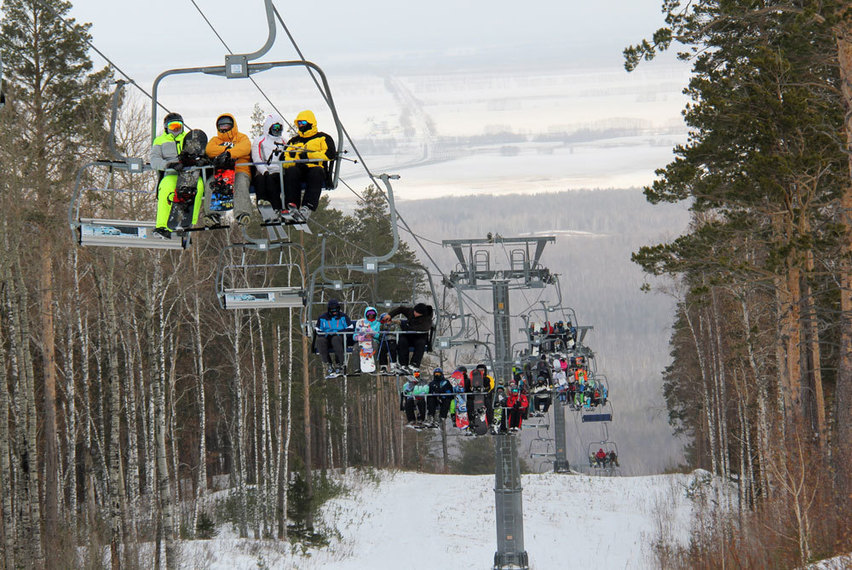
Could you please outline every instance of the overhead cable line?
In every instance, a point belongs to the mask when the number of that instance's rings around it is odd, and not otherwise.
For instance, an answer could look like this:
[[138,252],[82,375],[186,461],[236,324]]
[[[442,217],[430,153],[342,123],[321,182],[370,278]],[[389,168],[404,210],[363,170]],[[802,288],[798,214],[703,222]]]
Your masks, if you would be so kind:
[[[288,130],[292,133],[294,133],[292,126],[281,111],[276,106],[253,77],[249,76],[248,78],[263,97],[271,106],[276,113],[284,119],[288,126]],[[234,53],[198,5],[195,0],[190,0],[190,1],[213,32],[231,56]]]
[[[133,85],[147,97],[153,99],[152,95],[143,88],[137,84],[133,78],[125,72],[90,41],[85,39],[86,44],[120,74],[127,79],[129,83]],[[49,4],[46,3],[41,5],[51,12],[53,16],[63,23],[71,32],[75,31],[70,22],[69,22],[62,16],[55,11]],[[169,109],[160,103],[159,106],[164,110],[169,112]]]

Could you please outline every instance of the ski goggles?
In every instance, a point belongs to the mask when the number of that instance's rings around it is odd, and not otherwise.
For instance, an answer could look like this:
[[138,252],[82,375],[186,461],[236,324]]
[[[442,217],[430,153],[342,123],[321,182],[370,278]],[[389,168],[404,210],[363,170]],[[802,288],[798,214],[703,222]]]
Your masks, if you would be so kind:
[[304,120],[299,120],[295,122],[298,127],[304,127],[310,125],[310,124],[308,121]]
[[174,121],[167,123],[166,127],[168,131],[181,130],[183,127],[183,122],[179,121]]
[[377,316],[378,315],[374,312],[370,311],[371,312],[367,312],[366,315],[365,315],[368,320],[374,320]]
[[269,131],[268,131],[270,135],[275,136],[279,136],[282,134],[283,130],[283,125],[280,123],[275,123],[270,126]]
[[217,123],[217,130],[220,132],[227,132],[232,129],[234,125],[232,121],[228,120],[224,120]]

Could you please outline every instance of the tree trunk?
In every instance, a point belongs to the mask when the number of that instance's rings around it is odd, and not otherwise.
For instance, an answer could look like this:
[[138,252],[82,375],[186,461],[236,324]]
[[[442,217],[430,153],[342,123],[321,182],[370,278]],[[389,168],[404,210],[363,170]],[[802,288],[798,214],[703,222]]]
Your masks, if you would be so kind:
[[[55,336],[53,313],[53,270],[51,241],[49,237],[42,241],[40,249],[41,265],[39,276],[39,284],[41,295],[40,306],[44,387],[43,395],[44,411],[44,419],[43,423],[45,447],[44,459],[45,463],[44,506],[45,510],[44,525],[46,536],[56,538],[58,530],[58,483],[59,463],[57,441],[56,412],[56,369]],[[54,568],[58,563],[54,556],[59,550],[48,544],[45,552],[47,565]]]
[[167,569],[174,570],[178,568],[175,538],[173,497],[170,485],[166,439],[167,422],[166,413],[165,329],[164,306],[165,289],[162,285],[162,269],[160,264],[156,264],[153,290],[155,299],[158,299],[158,324],[157,345],[159,363],[157,376],[152,380],[154,407],[154,429],[156,449],[157,488],[159,497],[160,511],[159,523],[162,527],[162,533],[165,543],[165,565]]
[[846,507],[846,512],[852,511],[852,471],[849,467],[852,463],[852,151],[852,86],[852,23],[847,18],[839,21],[837,39],[843,101],[846,112],[844,126],[846,138],[846,150],[849,162],[850,184],[845,187],[840,204],[843,228],[843,238],[838,270],[839,277],[840,307],[839,321],[840,329],[838,367],[835,395],[835,416],[836,436],[834,440],[834,473],[836,478],[838,502]]
[[115,291],[113,275],[114,255],[110,258],[110,266],[107,270],[107,281],[101,289],[101,295],[106,304],[107,351],[108,363],[107,389],[108,389],[110,425],[109,442],[109,479],[110,507],[109,511],[110,529],[111,567],[115,570],[121,569],[121,547],[124,543],[123,531],[124,509],[124,485],[122,467],[121,440],[121,389],[117,339],[118,335],[117,314],[115,307]]
[[13,514],[12,491],[13,493],[11,463],[10,465],[9,398],[6,359],[6,341],[3,337],[3,327],[0,325],[0,363],[4,363],[0,368],[0,495],[2,499],[0,506],[2,513],[3,526],[2,530],[3,540],[2,556],[3,568],[9,570],[16,568],[15,545],[16,533]]
[[233,437],[237,482],[237,490],[239,509],[239,522],[238,520],[240,538],[248,538],[248,515],[246,481],[247,470],[246,465],[244,415],[244,402],[242,384],[242,375],[240,361],[241,315],[241,311],[234,311],[233,319],[234,329],[233,355],[234,359],[234,373],[231,387],[234,407],[233,412],[236,417],[236,432]]
[[[207,493],[206,442],[206,404],[204,384],[205,360],[204,362],[203,338],[201,322],[201,309],[199,295],[196,291],[193,295],[194,304],[193,317],[193,325],[196,365],[196,371],[198,382],[197,395],[199,430],[199,459],[195,506],[190,532],[194,538],[197,527],[199,510]],[[197,251],[193,251],[193,260],[196,261]]]

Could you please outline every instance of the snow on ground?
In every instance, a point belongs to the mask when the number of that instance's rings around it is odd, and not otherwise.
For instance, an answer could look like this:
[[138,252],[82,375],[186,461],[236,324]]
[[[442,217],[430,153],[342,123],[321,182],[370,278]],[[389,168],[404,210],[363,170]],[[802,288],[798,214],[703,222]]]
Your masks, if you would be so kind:
[[[437,475],[407,472],[379,472],[380,481],[355,472],[345,476],[349,494],[327,502],[322,511],[323,525],[338,532],[327,549],[305,552],[280,541],[240,540],[227,528],[215,540],[186,542],[182,550],[184,568],[212,570],[271,568],[342,570],[387,570],[453,567],[490,568],[496,548],[494,476]],[[696,479],[705,477],[703,471],[690,475],[667,475],[609,478],[548,473],[523,476],[524,538],[532,569],[540,570],[570,567],[621,568],[654,568],[649,548],[661,520],[673,538],[687,541],[692,502],[685,491]]]

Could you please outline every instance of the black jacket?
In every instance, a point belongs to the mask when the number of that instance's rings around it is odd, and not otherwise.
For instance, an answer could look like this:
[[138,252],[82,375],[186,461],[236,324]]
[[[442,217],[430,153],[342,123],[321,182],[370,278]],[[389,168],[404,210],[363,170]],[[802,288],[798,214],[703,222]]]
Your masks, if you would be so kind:
[[429,384],[429,388],[430,394],[445,394],[452,398],[453,391],[452,384],[443,376],[433,378],[433,379]]
[[414,316],[414,308],[402,306],[392,310],[387,314],[392,318],[398,315],[402,315],[406,317],[408,323],[403,328],[403,330],[426,332],[429,332],[432,326],[432,310],[430,306],[428,313],[418,316]]

